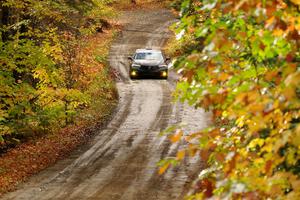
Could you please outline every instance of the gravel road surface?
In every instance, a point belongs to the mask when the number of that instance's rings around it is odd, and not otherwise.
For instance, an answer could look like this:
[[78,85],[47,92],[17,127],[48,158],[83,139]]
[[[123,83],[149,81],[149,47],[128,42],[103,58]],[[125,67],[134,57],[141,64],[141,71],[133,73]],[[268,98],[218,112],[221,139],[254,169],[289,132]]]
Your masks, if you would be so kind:
[[201,169],[202,163],[196,158],[185,158],[184,164],[171,169],[162,175],[158,175],[156,163],[161,159],[170,156],[174,156],[181,146],[177,144],[171,144],[167,137],[158,137],[159,132],[171,125],[186,122],[186,131],[195,131],[207,126],[209,118],[202,109],[196,110],[186,105],[172,102],[172,92],[176,75],[170,71],[169,80],[137,80],[131,81],[128,76],[128,63],[127,56],[131,55],[135,49],[148,47],[159,48],[163,46],[170,34],[168,27],[174,22],[174,18],[169,11],[163,10],[137,11],[127,11],[119,18],[125,26],[123,31],[113,44],[111,48],[110,61],[112,67],[119,72],[119,79],[117,83],[120,98],[118,108],[111,122],[104,129],[99,131],[90,143],[77,150],[68,158],[45,170],[33,177],[26,183],[22,184],[17,191],[5,195],[2,199],[13,200],[25,199],[30,200],[46,200],[51,199],[66,200],[70,199],[79,200],[87,199],[92,200],[182,200],[197,173]]

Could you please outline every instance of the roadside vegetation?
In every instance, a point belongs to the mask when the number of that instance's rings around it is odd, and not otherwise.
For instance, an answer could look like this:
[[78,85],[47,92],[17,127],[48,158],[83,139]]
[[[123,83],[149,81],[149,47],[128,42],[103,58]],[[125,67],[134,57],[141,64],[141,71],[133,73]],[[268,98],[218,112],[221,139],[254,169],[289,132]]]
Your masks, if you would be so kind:
[[[85,45],[81,50],[82,61],[85,67],[85,71],[89,73],[91,78],[94,79],[90,86],[91,101],[89,105],[77,111],[79,113],[74,113],[74,120],[67,125],[63,122],[51,126],[47,131],[37,132],[29,132],[28,134],[19,136],[12,135],[9,140],[18,140],[13,143],[9,142],[4,143],[0,157],[0,195],[5,192],[14,189],[17,184],[26,180],[28,177],[53,164],[59,159],[65,158],[70,152],[80,145],[86,142],[109,120],[117,102],[116,98],[117,94],[115,88],[112,75],[109,71],[106,64],[103,64],[104,60],[99,63],[100,55],[107,55],[111,40],[113,39],[113,30],[108,30],[103,33],[99,33],[84,39]],[[16,137],[18,139],[12,138],[12,136]]]
[[[0,75],[0,194],[13,189],[17,184],[24,181],[31,175],[36,173],[64,157],[79,145],[87,141],[101,126],[110,116],[117,102],[117,93],[114,81],[114,74],[108,66],[107,59],[111,42],[114,37],[121,28],[114,20],[118,15],[120,8],[133,6],[132,2],[124,0],[120,1],[109,0],[55,1],[41,1],[5,0],[0,2],[0,60],[1,66]],[[138,0],[133,7],[142,5]]]
[[33,0],[2,0],[0,4],[0,138],[0,196],[7,191],[13,190],[18,183],[25,181],[32,175],[53,164],[59,159],[63,158],[77,147],[90,139],[109,119],[117,103],[117,93],[114,80],[115,74],[108,65],[107,59],[111,42],[122,28],[116,20],[120,12],[125,9],[146,9],[164,5],[164,1],[154,0],[145,1],[117,0],[81,0],[77,1],[61,0],[54,1],[50,0],[39,1]]
[[100,49],[94,46],[92,48],[88,47],[91,35],[102,32],[110,26],[108,21],[110,17],[115,15],[114,10],[109,5],[111,1],[90,0],[82,1],[40,1],[6,0],[1,2],[1,20],[0,60],[1,64],[0,79],[1,96],[0,107],[0,143],[2,149],[11,146],[28,137],[44,134],[89,118],[89,113],[83,112],[93,106],[100,109],[104,106],[93,104],[105,102],[114,98],[114,86],[106,65],[107,47]]
[[175,94],[178,100],[185,101],[198,108],[203,108],[213,113],[213,126],[195,133],[184,133],[180,130],[170,136],[172,142],[183,140],[188,144],[186,148],[179,151],[176,158],[167,158],[161,162],[160,174],[164,172],[170,166],[176,164],[188,156],[201,156],[202,160],[207,163],[207,168],[199,173],[199,176],[195,182],[193,190],[186,199],[299,199],[300,195],[300,64],[300,11],[300,2],[296,0],[267,0],[263,1],[231,0],[226,1],[212,0],[181,0],[173,2],[173,6],[180,12],[181,20],[173,26],[178,39],[169,45],[169,53],[176,57],[175,67],[183,76],[177,87]]
[[116,16],[116,11],[112,6],[114,1],[91,0],[73,1],[52,1],[48,0],[44,1],[5,0],[0,2],[0,89],[0,194],[8,190],[13,189],[16,184],[25,180],[29,176],[52,164],[58,159],[63,157],[80,144],[84,143],[99,127],[112,112],[117,102],[117,94],[114,81],[114,75],[108,67],[107,58],[111,41],[120,27],[110,21]]

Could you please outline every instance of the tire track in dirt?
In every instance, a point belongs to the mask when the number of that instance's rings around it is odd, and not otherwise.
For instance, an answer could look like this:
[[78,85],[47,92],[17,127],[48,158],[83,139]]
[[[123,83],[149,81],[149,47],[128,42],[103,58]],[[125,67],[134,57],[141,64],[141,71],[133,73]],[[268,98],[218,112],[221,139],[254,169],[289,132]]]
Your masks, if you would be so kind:
[[[168,126],[168,119],[165,115],[169,116],[172,110],[172,106],[170,103],[171,98],[170,91],[166,83],[161,85],[163,91],[162,104],[155,118],[156,120],[149,126],[150,128],[145,134],[144,138],[139,143],[131,154],[123,163],[121,168],[116,168],[114,174],[116,174],[110,182],[103,187],[94,194],[88,199],[121,199],[123,194],[131,184],[133,182],[142,174],[141,172],[146,168],[149,161],[149,156],[151,153],[148,146],[150,140],[151,142],[153,135],[151,134],[147,134],[147,132],[156,131],[160,131]],[[133,141],[135,139],[130,136],[129,140]],[[133,173],[136,177],[132,177]]]

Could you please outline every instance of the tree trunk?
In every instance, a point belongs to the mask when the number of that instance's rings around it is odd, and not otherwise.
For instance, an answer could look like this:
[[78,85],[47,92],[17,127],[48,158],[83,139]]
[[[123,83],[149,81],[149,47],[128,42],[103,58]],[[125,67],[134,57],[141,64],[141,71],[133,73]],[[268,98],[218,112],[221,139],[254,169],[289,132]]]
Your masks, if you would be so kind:
[[[2,27],[6,25],[9,25],[10,11],[8,7],[4,6],[3,7],[1,3],[0,8],[0,27]],[[7,41],[8,37],[8,33],[6,32],[2,32],[2,41]]]

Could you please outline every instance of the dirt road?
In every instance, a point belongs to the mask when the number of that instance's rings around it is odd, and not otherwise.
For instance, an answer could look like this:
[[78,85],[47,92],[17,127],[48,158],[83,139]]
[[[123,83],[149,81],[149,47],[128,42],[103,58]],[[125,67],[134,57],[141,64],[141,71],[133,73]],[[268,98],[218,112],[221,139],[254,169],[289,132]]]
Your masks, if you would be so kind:
[[127,56],[134,52],[135,48],[152,47],[161,47],[169,36],[168,27],[175,20],[167,10],[157,10],[155,11],[134,11],[123,13],[122,23],[126,24],[125,29],[113,45],[111,49],[110,62],[112,67],[119,71],[121,79],[117,82],[120,97],[120,101],[115,115],[112,120],[104,130],[100,130],[94,139],[89,144],[73,153],[68,159],[59,162],[54,166],[47,169],[32,178],[27,183],[20,186],[17,191],[5,195],[2,199],[15,199],[38,200],[54,199],[125,200],[159,200],[182,199],[193,179],[201,167],[201,162],[196,159],[186,158],[183,165],[169,170],[162,176],[158,176],[156,164],[160,159],[169,156],[174,156],[179,148],[179,144],[170,144],[167,137],[158,137],[158,133],[170,125],[182,122],[187,122],[186,131],[198,130],[205,127],[208,122],[208,118],[202,110],[195,110],[185,105],[172,103],[171,93],[174,87],[172,72],[168,81],[162,80],[141,80],[131,81],[128,77],[128,65]]

